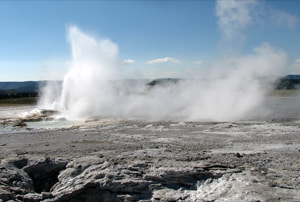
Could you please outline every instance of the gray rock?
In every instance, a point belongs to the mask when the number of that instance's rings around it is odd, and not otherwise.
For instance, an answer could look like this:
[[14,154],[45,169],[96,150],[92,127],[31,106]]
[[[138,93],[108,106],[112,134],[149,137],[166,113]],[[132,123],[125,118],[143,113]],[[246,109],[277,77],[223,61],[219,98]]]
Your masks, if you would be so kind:
[[54,197],[52,193],[50,192],[42,192],[41,194],[43,199],[49,199]]
[[42,194],[34,193],[29,193],[25,195],[24,194],[23,200],[26,202],[37,202],[42,200],[43,199]]
[[60,171],[64,169],[67,163],[66,161],[57,161],[53,159],[47,158],[43,161],[32,163],[24,168],[24,171],[30,176],[34,183],[34,191],[40,193],[44,191],[46,192],[50,191],[51,187],[58,181],[57,177]]
[[295,201],[300,200],[299,189],[299,156],[294,154],[299,153],[300,138],[299,133],[300,123],[246,123],[242,122],[230,123],[177,122],[173,121],[138,121],[134,120],[118,121],[111,120],[107,123],[98,126],[89,122],[90,127],[73,129],[38,131],[27,131],[8,133],[0,136],[0,142],[6,145],[0,147],[1,160],[0,167],[0,194],[1,200],[36,201],[123,201],[214,201],[218,200],[229,201],[270,201],[274,200]]
[[2,185],[0,185],[0,200],[7,201],[14,198],[14,197],[13,193],[10,192],[7,187],[5,187]]

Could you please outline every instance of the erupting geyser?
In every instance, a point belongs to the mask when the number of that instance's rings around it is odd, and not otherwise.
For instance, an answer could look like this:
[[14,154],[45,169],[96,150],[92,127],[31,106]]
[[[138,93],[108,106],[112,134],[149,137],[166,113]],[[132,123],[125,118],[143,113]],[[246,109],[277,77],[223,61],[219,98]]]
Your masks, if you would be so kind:
[[286,54],[266,43],[259,47],[255,48],[253,54],[239,57],[227,57],[215,62],[208,79],[204,80],[198,79],[188,79],[172,84],[151,87],[145,84],[129,82],[122,75],[123,70],[118,55],[118,46],[108,39],[99,41],[83,33],[77,27],[73,26],[69,28],[69,39],[72,51],[72,58],[69,71],[64,78],[62,90],[58,92],[50,86],[45,87],[39,104],[43,107],[50,107],[60,111],[68,119],[83,119],[95,117],[141,118],[163,119],[206,120],[234,120],[246,118],[251,113],[262,103],[268,89],[266,85],[271,83],[276,77],[281,75],[288,62]]

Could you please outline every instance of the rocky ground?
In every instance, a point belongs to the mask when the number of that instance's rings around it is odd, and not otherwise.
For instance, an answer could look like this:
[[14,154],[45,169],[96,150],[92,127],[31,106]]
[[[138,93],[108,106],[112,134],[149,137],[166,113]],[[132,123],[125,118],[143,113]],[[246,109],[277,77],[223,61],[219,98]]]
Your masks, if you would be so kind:
[[26,128],[26,124],[18,124],[24,128],[15,131],[3,132],[0,136],[0,201],[122,201],[295,201],[300,201],[300,124],[294,121],[282,120],[266,122],[187,122],[165,121],[125,120],[92,120],[81,125],[67,129],[47,130],[36,130]]

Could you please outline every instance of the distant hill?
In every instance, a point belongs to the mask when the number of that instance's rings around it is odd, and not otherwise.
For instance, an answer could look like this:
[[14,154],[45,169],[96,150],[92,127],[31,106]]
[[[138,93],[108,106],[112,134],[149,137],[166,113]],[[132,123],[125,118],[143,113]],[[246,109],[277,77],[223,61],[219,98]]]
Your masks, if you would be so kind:
[[39,87],[42,83],[46,83],[45,82],[37,81],[27,81],[23,82],[0,82],[0,99],[13,98],[35,97],[39,96],[38,95]]
[[37,92],[39,87],[39,82],[37,81],[28,81],[24,82],[0,82],[0,90],[5,90],[3,91],[10,90],[14,90],[18,92]]
[[286,89],[284,90],[289,90],[300,89],[300,75],[287,75],[279,79],[275,82],[275,89],[281,90]]
[[[274,89],[279,90],[291,90],[300,89],[300,75],[286,75],[286,76],[279,78],[274,84]],[[153,87],[157,85],[161,86],[175,84],[184,79],[172,78],[164,78],[160,79],[155,79],[149,82],[148,85]]]
[[162,78],[160,79],[155,79],[149,82],[147,85],[152,86],[161,85],[165,85],[174,84],[178,83],[181,79],[175,78]]
[[[0,82],[0,99],[10,98],[31,97],[37,97],[39,93],[39,89],[40,87],[45,85],[45,84],[50,81],[27,81],[23,82]],[[296,89],[300,89],[300,75],[287,75],[285,76],[280,78],[275,82],[274,87],[274,88],[279,90],[283,89],[288,90]],[[165,79],[156,79],[149,82],[148,83],[149,86],[164,85],[176,84],[176,83],[180,81],[182,79],[167,78],[163,78]],[[54,82],[55,84],[60,83],[58,84],[62,85],[62,81],[51,81],[49,82]]]

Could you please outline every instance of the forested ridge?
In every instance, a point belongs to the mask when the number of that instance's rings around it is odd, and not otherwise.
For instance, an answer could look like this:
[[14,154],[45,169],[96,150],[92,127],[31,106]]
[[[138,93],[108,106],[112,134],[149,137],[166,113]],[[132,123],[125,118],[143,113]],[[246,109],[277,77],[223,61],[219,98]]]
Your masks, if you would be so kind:
[[[0,82],[0,99],[13,98],[35,97],[38,97],[39,93],[39,89],[43,86],[50,81],[26,81],[22,82]],[[300,75],[288,75],[278,79],[274,84],[274,89],[279,90],[291,90],[300,89]],[[163,79],[155,79],[148,83],[149,86],[161,85],[165,83],[172,83],[176,84],[177,82],[181,80],[182,79],[176,79],[167,78]],[[61,85],[63,81],[58,81]]]

